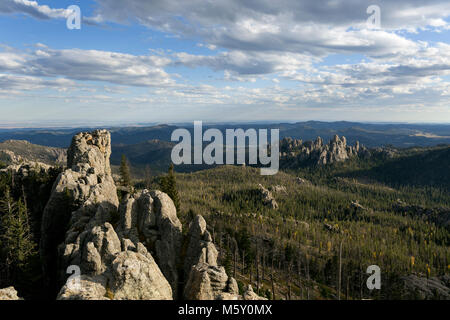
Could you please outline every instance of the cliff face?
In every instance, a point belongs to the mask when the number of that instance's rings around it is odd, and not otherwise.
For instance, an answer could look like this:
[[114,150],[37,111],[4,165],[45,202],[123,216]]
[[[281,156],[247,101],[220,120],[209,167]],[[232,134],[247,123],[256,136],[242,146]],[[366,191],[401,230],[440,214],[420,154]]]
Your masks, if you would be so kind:
[[[218,266],[216,250],[203,217],[197,216],[191,224],[187,237],[183,237],[181,224],[172,201],[164,192],[145,190],[127,195],[120,204],[111,174],[109,159],[111,152],[110,132],[98,130],[91,133],[81,133],[75,136],[68,151],[68,168],[56,180],[50,199],[44,211],[40,249],[46,278],[50,292],[58,292],[58,299],[159,299],[163,300],[180,298],[193,299],[260,299],[250,288],[243,296],[239,295],[236,281],[227,275],[223,267]],[[82,272],[79,281],[68,278],[66,271],[78,269]]]
[[119,202],[117,196],[116,188],[109,169],[109,156],[111,152],[109,132],[103,131],[95,131],[91,133],[81,133],[75,136],[69,149],[67,163],[69,168],[59,175],[53,187],[52,193],[44,211],[42,220],[40,249],[46,281],[49,286],[49,293],[53,293],[59,288],[66,271],[63,263],[65,255],[64,250],[75,249],[75,244],[79,235],[84,232],[84,236],[95,227],[99,227],[111,219],[111,214],[117,210]]

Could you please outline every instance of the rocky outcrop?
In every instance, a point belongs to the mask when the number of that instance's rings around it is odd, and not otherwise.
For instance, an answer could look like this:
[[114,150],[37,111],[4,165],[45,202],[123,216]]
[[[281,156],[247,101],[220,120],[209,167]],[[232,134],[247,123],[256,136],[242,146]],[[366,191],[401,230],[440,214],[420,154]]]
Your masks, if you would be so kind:
[[273,209],[278,209],[278,204],[270,191],[260,184],[258,186],[258,191],[262,201],[264,205]]
[[[58,264],[62,255],[67,256],[69,252],[75,255],[85,243],[78,243],[78,248],[76,241],[81,241],[94,227],[102,225],[104,222],[112,220],[112,215],[117,209],[119,203],[114,182],[110,174],[109,159],[111,153],[110,134],[106,131],[98,130],[91,133],[80,133],[74,137],[68,152],[67,169],[59,175],[55,182],[50,198],[44,210],[41,228],[42,237],[40,243],[40,251],[43,262],[44,274],[49,285],[49,293],[55,291],[59,287],[62,276],[56,277]],[[66,269],[58,268],[64,275]]]
[[341,231],[337,225],[333,225],[326,223],[323,224],[324,229],[328,231],[337,233],[341,233]]
[[15,179],[19,179],[20,180],[27,177],[31,174],[33,173],[37,174],[46,173],[52,168],[51,166],[43,163],[37,162],[24,162],[26,163],[16,164],[12,164],[6,167],[7,168],[0,169],[0,174],[8,173],[12,173],[13,174]]
[[421,219],[430,221],[438,225],[443,226],[450,229],[450,209],[444,207],[428,208],[423,206],[417,205],[411,205],[404,202],[399,199],[393,204],[393,211],[404,214],[408,214],[412,216],[421,218]]
[[360,204],[358,200],[354,200],[356,201],[351,201],[351,202],[350,206],[354,213],[361,213],[367,211],[367,208],[366,208]]
[[[171,239],[168,233],[171,229],[166,222],[172,223],[181,235],[181,225],[176,217],[176,211],[172,203],[167,204],[167,195],[145,191],[133,196],[129,196],[119,209],[116,187],[112,178],[109,160],[111,149],[110,133],[106,131],[98,130],[91,133],[81,133],[75,136],[68,151],[68,168],[60,175],[55,183],[52,194],[44,212],[42,227],[41,255],[46,263],[46,274],[49,281],[53,281],[56,288],[64,284],[67,277],[66,270],[69,266],[78,266],[83,277],[80,285],[65,284],[60,291],[58,297],[62,299],[173,299],[172,288],[146,246],[157,248],[161,252],[162,242],[158,239],[164,234]],[[163,254],[159,254],[162,265],[170,264]],[[52,258],[58,262],[51,266]]]
[[409,275],[407,276],[401,277],[403,284],[403,298],[408,299],[433,300],[450,300],[450,276],[446,275],[441,277],[432,277],[427,279],[426,277],[420,277],[416,275]]
[[211,236],[206,227],[206,222],[202,216],[197,215],[191,223],[188,235],[186,255],[184,266],[184,270],[187,281],[184,290],[183,297],[188,300],[241,300],[247,297],[239,295],[239,291],[237,283],[233,277],[229,277],[223,267],[218,265],[217,261],[218,253],[212,241]]
[[292,160],[294,159],[300,162],[311,162],[320,165],[324,165],[347,160],[356,155],[364,156],[368,151],[365,147],[361,146],[358,141],[352,146],[347,145],[347,141],[344,136],[340,138],[337,134],[329,142],[328,144],[324,144],[323,140],[319,137],[314,141],[305,141],[289,138],[285,138],[280,142],[281,154],[281,158],[285,160]]
[[218,253],[214,245],[210,234],[207,229],[205,219],[198,214],[191,223],[188,235],[186,255],[184,266],[184,270],[187,281],[184,290],[183,297],[188,300],[255,300],[264,299],[255,294],[251,289],[251,285],[244,295],[239,295],[239,289],[236,281],[233,277],[229,277],[223,267],[218,265],[217,261]]
[[149,191],[145,190],[134,195],[127,195],[119,208],[120,222],[118,229],[121,236],[135,243],[142,241],[147,248],[151,248],[153,254],[164,275],[171,285],[174,295],[177,296],[178,278],[178,269],[182,239],[182,226],[176,214],[176,209],[172,201],[168,195],[159,191]]
[[296,177],[296,182],[300,185],[309,185],[312,183],[308,180],[300,177]]
[[66,164],[67,154],[66,150],[60,148],[50,147],[33,144],[25,140],[7,140],[0,143],[0,160],[8,163],[9,164],[20,164],[26,162],[35,162],[44,163],[48,165],[62,164]]
[[243,297],[244,300],[268,300],[265,298],[261,297],[254,292],[251,285],[248,285],[247,290],[244,292]]
[[110,300],[106,287],[105,279],[102,277],[90,277],[83,275],[81,275],[79,280],[75,281],[68,280],[64,286],[62,287],[58,296],[58,300]]
[[0,290],[0,300],[22,300],[22,299],[18,297],[18,294],[14,287],[7,287],[9,288],[1,289]]
[[282,193],[287,194],[287,190],[285,186],[279,185],[275,185],[270,188],[271,191],[277,193]]
[[23,159],[19,156],[15,155],[14,152],[13,152],[9,150],[0,150],[0,161],[4,162],[2,163],[10,164],[19,163],[23,161]]
[[217,261],[218,253],[212,241],[212,238],[206,226],[206,222],[202,216],[197,215],[191,223],[187,238],[187,247],[184,262],[184,276],[187,280],[183,295],[185,299],[192,300],[211,300],[216,299],[216,295],[220,293],[226,289],[228,277],[223,267],[217,267]]
[[[68,154],[68,169],[61,173],[54,185],[51,197],[44,211],[40,249],[45,269],[46,280],[59,292],[57,299],[110,300],[121,300],[125,299],[144,300],[150,299],[167,300],[182,297],[189,299],[240,299],[236,281],[227,275],[224,268],[217,264],[218,253],[207,229],[205,220],[199,216],[192,222],[186,240],[182,234],[182,227],[172,200],[164,192],[144,190],[127,194],[120,204],[112,177],[109,161],[111,140],[108,131],[97,130],[91,133],[80,133],[73,138]],[[66,271],[78,270],[81,274],[69,276]]]

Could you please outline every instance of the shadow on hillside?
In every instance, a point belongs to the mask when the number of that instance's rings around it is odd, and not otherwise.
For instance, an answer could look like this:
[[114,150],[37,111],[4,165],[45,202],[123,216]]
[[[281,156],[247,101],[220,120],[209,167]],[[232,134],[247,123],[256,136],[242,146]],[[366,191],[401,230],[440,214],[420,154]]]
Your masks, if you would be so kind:
[[368,169],[353,172],[345,175],[348,177],[357,178],[367,178],[375,180],[379,182],[394,186],[419,186],[423,187],[430,186],[450,189],[450,147],[433,150],[389,160],[381,164]]

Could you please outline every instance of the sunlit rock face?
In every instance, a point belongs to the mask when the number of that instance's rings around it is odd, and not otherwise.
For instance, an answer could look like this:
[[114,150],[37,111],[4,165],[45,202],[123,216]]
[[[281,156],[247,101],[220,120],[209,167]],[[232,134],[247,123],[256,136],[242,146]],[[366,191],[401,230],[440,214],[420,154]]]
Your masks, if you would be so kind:
[[[50,290],[55,290],[58,299],[105,300],[167,300],[180,298],[195,299],[239,299],[258,296],[248,290],[247,295],[240,296],[236,281],[227,275],[224,268],[217,264],[218,253],[207,228],[205,220],[200,215],[192,222],[187,236],[183,237],[182,225],[177,216],[175,205],[168,195],[160,191],[143,190],[125,195],[120,204],[112,177],[109,159],[111,154],[111,139],[108,131],[97,130],[90,133],[80,133],[75,136],[68,151],[67,169],[59,175],[53,187],[51,196],[44,211],[40,248],[46,279]],[[70,277],[66,270],[79,270],[80,277]]]

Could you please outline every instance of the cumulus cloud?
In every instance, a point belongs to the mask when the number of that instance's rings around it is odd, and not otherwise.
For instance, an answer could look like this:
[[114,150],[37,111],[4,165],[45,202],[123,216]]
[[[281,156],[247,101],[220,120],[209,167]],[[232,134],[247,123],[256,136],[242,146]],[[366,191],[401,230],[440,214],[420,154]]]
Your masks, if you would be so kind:
[[[367,47],[365,40],[366,33],[359,34],[349,29],[365,29],[368,16],[366,11],[369,3],[358,0],[326,0],[310,1],[306,0],[292,1],[287,0],[273,1],[269,0],[253,1],[225,0],[210,1],[194,0],[189,1],[179,0],[154,1],[132,0],[124,2],[112,0],[96,0],[99,6],[98,13],[106,20],[121,22],[135,20],[150,27],[177,34],[200,36],[209,44],[231,49],[258,50],[274,49],[307,52],[316,50],[339,49]],[[445,0],[420,1],[416,0],[399,0],[380,3],[381,15],[381,26],[385,31],[402,30],[415,31],[421,28],[446,28],[448,24],[445,19],[450,16],[450,3]]]
[[70,15],[71,11],[66,9],[55,8],[51,8],[46,5],[39,5],[37,1],[21,0],[2,0],[0,3],[0,13],[8,13],[6,14],[15,13],[23,13],[38,19],[66,18]]
[[133,86],[158,86],[169,85],[173,83],[170,75],[165,72],[164,67],[171,61],[167,58],[153,55],[143,56],[139,56],[128,54],[104,51],[92,50],[70,49],[59,50],[51,49],[41,45],[37,49],[30,52],[21,52],[10,49],[0,53],[0,71],[36,77],[61,77],[67,79],[85,81],[99,81],[122,85]]
[[172,54],[174,60],[173,64],[186,66],[194,68],[201,66],[205,66],[217,71],[230,71],[236,74],[243,75],[261,75],[273,73],[280,71],[303,69],[310,69],[312,63],[315,59],[313,57],[302,54],[286,53],[282,54],[274,52],[249,52],[237,50],[227,52],[223,52],[213,56],[194,55],[184,52]]

